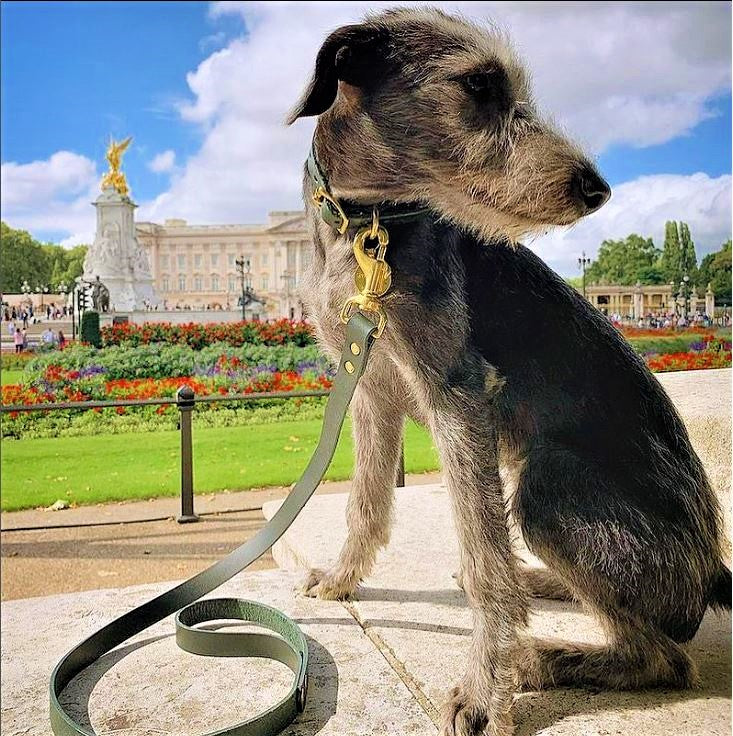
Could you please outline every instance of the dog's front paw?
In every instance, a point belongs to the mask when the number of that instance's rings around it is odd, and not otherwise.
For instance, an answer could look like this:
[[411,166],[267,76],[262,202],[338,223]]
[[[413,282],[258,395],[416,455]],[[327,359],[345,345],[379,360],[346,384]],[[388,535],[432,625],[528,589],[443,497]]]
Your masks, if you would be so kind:
[[352,598],[356,590],[357,585],[353,583],[349,580],[334,574],[330,571],[324,571],[313,567],[308,574],[301,589],[302,593],[309,597],[316,597],[323,600],[342,600]]
[[445,705],[443,711],[443,724],[441,736],[510,736],[513,732],[513,723],[510,713],[498,715],[489,713],[486,709],[478,705],[462,686],[457,686],[451,692],[451,697]]

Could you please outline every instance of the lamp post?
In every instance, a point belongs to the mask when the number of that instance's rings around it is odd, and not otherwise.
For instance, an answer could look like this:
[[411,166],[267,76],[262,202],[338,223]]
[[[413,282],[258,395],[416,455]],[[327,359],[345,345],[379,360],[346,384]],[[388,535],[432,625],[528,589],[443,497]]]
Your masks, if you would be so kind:
[[68,288],[65,282],[60,282],[57,287],[57,293],[60,293],[62,295],[63,307],[63,316],[65,316],[65,310],[67,306],[66,300],[67,296]]
[[40,294],[41,298],[41,303],[40,305],[42,309],[44,305],[44,294],[49,292],[49,287],[45,285],[38,285],[35,290],[37,294]]
[[250,260],[243,257],[235,260],[236,267],[240,278],[241,290],[242,316],[242,320],[246,322],[246,306],[249,300],[251,292],[251,267]]
[[586,298],[586,266],[591,263],[591,259],[586,257],[585,251],[583,251],[582,256],[578,258],[578,265],[582,270],[582,293],[584,298]]

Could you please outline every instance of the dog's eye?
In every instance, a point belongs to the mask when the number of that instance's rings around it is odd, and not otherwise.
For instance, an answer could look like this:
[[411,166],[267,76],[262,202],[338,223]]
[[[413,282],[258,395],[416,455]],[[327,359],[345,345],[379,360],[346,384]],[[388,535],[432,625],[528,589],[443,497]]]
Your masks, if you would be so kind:
[[490,88],[492,81],[492,77],[493,71],[483,71],[485,72],[472,73],[465,76],[463,80],[465,85],[468,90],[474,93],[482,93],[486,91]]

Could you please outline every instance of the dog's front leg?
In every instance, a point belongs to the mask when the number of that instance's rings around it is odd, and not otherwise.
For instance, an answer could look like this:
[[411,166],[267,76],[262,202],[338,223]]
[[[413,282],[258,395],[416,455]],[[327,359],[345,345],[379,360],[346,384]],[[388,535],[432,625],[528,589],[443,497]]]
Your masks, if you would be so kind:
[[444,735],[449,736],[473,736],[484,733],[494,736],[509,736],[513,730],[510,710],[515,689],[514,662],[517,651],[517,629],[526,623],[526,604],[510,542],[498,468],[497,442],[489,402],[454,394],[432,413],[431,427],[443,461],[445,480],[451,496],[455,521],[461,547],[463,586],[473,613],[474,624],[468,668],[444,709]]
[[352,403],[353,432],[356,449],[356,463],[347,509],[347,538],[335,565],[329,571],[311,570],[305,582],[304,591],[307,595],[328,599],[346,598],[354,593],[360,581],[371,572],[378,550],[388,543],[391,524],[395,479],[402,439],[404,416],[402,402],[394,391],[394,378],[383,380],[384,376],[379,370],[363,378],[355,393]]

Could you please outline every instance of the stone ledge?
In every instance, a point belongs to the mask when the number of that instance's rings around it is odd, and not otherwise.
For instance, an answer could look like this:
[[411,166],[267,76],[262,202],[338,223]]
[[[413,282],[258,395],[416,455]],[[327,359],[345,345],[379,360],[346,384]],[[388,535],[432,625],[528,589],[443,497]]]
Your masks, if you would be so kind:
[[[360,589],[357,600],[343,605],[360,623],[397,672],[408,674],[406,681],[416,698],[431,715],[438,713],[450,687],[461,677],[469,651],[469,637],[472,625],[470,611],[451,574],[458,568],[459,556],[447,491],[441,485],[397,489],[392,543],[380,554],[375,570]],[[621,693],[567,689],[518,695],[515,704],[516,736],[601,736],[637,734],[655,736],[683,733],[687,736],[730,736],[731,646],[730,616],[708,613],[689,650],[700,669],[702,689],[688,692],[664,691]],[[274,559],[283,567],[294,570],[315,567],[327,568],[336,558],[346,535],[345,515],[347,494],[313,498],[288,532],[273,549]],[[577,605],[550,601],[533,601],[529,627],[531,635],[588,643],[600,643],[604,640],[597,622]],[[276,511],[280,501],[272,501],[264,509],[268,518]],[[521,554],[529,564],[539,564],[525,549]]]
[[[200,657],[183,652],[175,646],[173,621],[170,617],[111,653],[72,682],[63,695],[72,712],[103,736],[190,736],[219,729],[264,710],[286,694],[293,676],[285,666],[268,660]],[[310,655],[309,670],[310,685],[306,710],[283,734],[287,736],[366,736],[370,734],[435,734],[434,725],[355,620],[339,604],[297,597],[293,591],[299,576],[278,570],[241,574],[218,590],[214,596],[239,596],[274,605],[297,620],[308,638]],[[169,583],[20,600],[2,604],[1,731],[4,736],[49,736],[48,720],[48,681],[53,666],[70,647],[112,619],[175,584]]]

